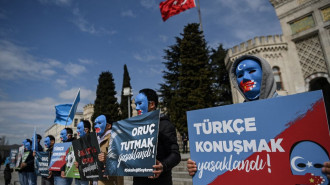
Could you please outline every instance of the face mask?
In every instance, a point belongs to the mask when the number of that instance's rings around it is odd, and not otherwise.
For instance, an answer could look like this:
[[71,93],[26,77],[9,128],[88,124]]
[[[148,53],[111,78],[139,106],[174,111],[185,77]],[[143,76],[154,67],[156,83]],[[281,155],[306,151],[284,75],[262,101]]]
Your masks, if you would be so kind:
[[45,147],[49,148],[51,144],[51,141],[49,137],[46,137],[44,141]]
[[240,88],[247,99],[252,100],[258,99],[260,95],[260,90],[262,78],[262,69],[259,63],[253,60],[249,59],[245,60],[244,60],[239,63],[236,69],[236,74],[237,82]]
[[82,137],[86,135],[85,131],[84,130],[84,124],[85,123],[81,122],[77,125],[77,130],[78,136]]
[[96,132],[98,136],[100,136],[104,133],[106,126],[107,123],[106,118],[104,115],[102,115],[98,116],[95,120],[95,124],[94,129],[95,127],[95,132]]
[[68,137],[67,139],[67,133],[66,129],[63,129],[60,133],[61,142],[62,141],[64,142],[67,141]]
[[148,100],[146,96],[142,93],[141,93],[137,95],[135,101],[136,107],[137,113],[138,111],[138,115],[141,115],[148,112]]
[[25,150],[29,150],[27,151],[31,150],[31,146],[30,142],[25,142],[24,144]]
[[[323,166],[323,162],[328,161],[329,161],[329,158],[325,150],[317,144],[313,142],[309,141],[305,141],[298,143],[292,150],[292,151],[290,155],[290,160],[291,170],[293,175],[304,175],[308,173],[313,174],[313,176],[317,176],[321,177],[324,182],[318,184],[322,184],[327,185],[329,182],[326,175],[321,170]],[[315,153],[317,153],[320,155],[315,155]]]

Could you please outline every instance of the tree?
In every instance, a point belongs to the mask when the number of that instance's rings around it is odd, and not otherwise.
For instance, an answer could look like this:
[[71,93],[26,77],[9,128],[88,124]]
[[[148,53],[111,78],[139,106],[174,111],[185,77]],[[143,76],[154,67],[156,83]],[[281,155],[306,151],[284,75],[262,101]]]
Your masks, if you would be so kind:
[[161,85],[160,91],[167,106],[169,115],[172,121],[180,132],[187,132],[186,111],[197,109],[205,108],[213,106],[212,76],[212,72],[209,60],[210,62],[209,50],[203,35],[203,32],[199,30],[199,24],[193,23],[185,26],[184,31],[181,35],[182,39],[176,39],[177,43],[165,51],[167,55],[164,58],[168,61],[164,63],[168,70],[164,72],[165,83]]
[[167,62],[163,62],[167,70],[163,72],[163,76],[165,83],[161,84],[159,84],[160,86],[159,93],[160,91],[160,96],[162,99],[160,104],[165,107],[164,111],[166,114],[170,112],[171,112],[171,105],[172,99],[177,93],[177,92],[179,85],[178,76],[179,78],[180,57],[180,48],[181,38],[177,37],[176,38],[176,44],[168,47],[170,48],[163,51],[167,54],[163,57],[166,61]]
[[94,112],[92,117],[93,123],[95,119],[95,118],[102,114],[106,116],[108,120],[109,119],[113,121],[117,121],[120,119],[119,110],[119,105],[115,96],[116,94],[114,81],[113,76],[111,72],[107,71],[108,72],[102,72],[99,77],[98,82],[98,84],[96,94],[96,98],[94,104]]
[[232,104],[232,96],[231,91],[229,74],[227,70],[226,69],[225,63],[225,59],[227,51],[223,48],[222,44],[220,44],[217,49],[218,50],[212,49],[211,59],[211,63],[213,76],[212,78],[213,82],[212,88],[214,96],[214,106],[218,106],[223,105]]
[[[132,88],[130,82],[130,77],[127,68],[126,64],[125,63],[124,67],[123,82],[121,96],[120,111],[121,109],[121,119],[124,119],[128,117],[128,97],[126,96],[124,96],[124,88],[127,87]],[[132,111],[131,106],[130,107],[130,114],[131,112],[130,116],[132,115]],[[131,99],[130,101],[130,105],[131,105]]]

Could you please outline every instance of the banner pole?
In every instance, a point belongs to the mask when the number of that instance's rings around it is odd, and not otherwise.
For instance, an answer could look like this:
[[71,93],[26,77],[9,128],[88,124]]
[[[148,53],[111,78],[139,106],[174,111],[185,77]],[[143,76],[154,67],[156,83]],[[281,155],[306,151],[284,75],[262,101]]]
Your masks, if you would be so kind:
[[197,0],[197,5],[199,17],[200,25],[201,32],[202,30],[203,32],[202,21],[200,8],[200,4],[199,0]]
[[[70,116],[71,112],[75,102],[80,91],[80,87],[75,98],[72,105],[67,118],[66,121],[65,128],[66,128],[69,116]],[[72,119],[72,121],[73,121],[73,120]]]

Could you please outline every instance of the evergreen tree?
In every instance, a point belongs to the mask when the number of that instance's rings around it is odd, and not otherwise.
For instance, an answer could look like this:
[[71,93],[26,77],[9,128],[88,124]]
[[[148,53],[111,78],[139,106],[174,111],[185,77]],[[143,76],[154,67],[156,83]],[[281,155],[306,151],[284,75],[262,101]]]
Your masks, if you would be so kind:
[[119,105],[115,96],[116,94],[114,81],[113,76],[111,72],[107,71],[108,72],[102,72],[99,77],[98,82],[98,84],[96,94],[96,98],[94,104],[94,112],[92,117],[93,125],[93,129],[94,127],[94,122],[95,118],[102,114],[106,116],[108,120],[109,119],[113,121],[117,121],[120,119],[119,110]]
[[187,132],[186,111],[197,109],[205,108],[213,106],[212,76],[212,72],[209,60],[210,60],[208,48],[203,35],[203,32],[199,30],[199,24],[194,23],[185,26],[184,31],[181,35],[182,39],[177,39],[177,43],[165,51],[167,55],[164,57],[168,61],[164,63],[169,71],[164,73],[165,83],[161,85],[160,91],[166,104],[168,109],[168,113],[172,121],[180,132]]
[[164,106],[165,107],[164,111],[166,114],[170,112],[171,112],[171,105],[172,99],[177,93],[177,92],[179,85],[178,76],[179,78],[180,56],[180,47],[181,39],[178,37],[176,37],[176,44],[168,47],[170,48],[163,51],[167,54],[163,58],[167,61],[163,63],[167,69],[166,71],[163,71],[163,76],[165,83],[161,84],[159,84],[160,86],[160,96],[162,99],[160,102],[160,106]]
[[212,88],[214,96],[214,106],[218,106],[223,105],[232,104],[232,98],[230,82],[229,74],[226,68],[225,63],[225,59],[227,51],[223,48],[222,44],[220,44],[217,49],[218,50],[212,49],[211,59],[211,63],[213,76],[213,83]]
[[[132,88],[130,82],[130,78],[126,64],[125,63],[124,67],[123,82],[121,96],[120,111],[121,109],[121,119],[125,119],[128,118],[128,97],[126,96],[124,96],[124,89],[125,87],[129,87]],[[130,106],[130,117],[132,116],[132,111],[131,106]],[[130,104],[131,105],[131,101],[130,99]]]

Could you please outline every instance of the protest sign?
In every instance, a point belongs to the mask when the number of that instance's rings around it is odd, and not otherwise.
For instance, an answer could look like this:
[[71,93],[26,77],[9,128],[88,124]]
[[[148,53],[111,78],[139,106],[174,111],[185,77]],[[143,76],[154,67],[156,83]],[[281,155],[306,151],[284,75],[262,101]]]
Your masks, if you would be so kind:
[[20,167],[21,161],[22,163],[22,159],[24,152],[24,146],[20,146],[22,147],[19,147],[17,158],[16,163],[16,169],[19,169]]
[[330,144],[329,130],[327,122],[324,102],[321,91],[316,91],[288,96],[212,108],[190,111],[187,112],[187,116],[191,155],[192,160],[196,161],[197,167],[197,171],[193,179],[193,183],[198,185],[209,184],[213,185],[242,184],[246,183],[255,185],[274,184],[329,184],[326,175],[321,173],[322,162],[329,161]]
[[71,147],[71,142],[67,142],[65,143],[55,143],[53,147],[53,153],[51,157],[51,160],[49,166],[49,170],[52,171],[60,171],[63,166],[66,162],[65,160],[69,150],[70,145]]
[[79,165],[78,168],[79,168],[80,178],[84,180],[95,180],[95,181],[103,177],[104,164],[98,160],[98,154],[100,153],[100,149],[95,132],[93,132],[72,142],[75,158]]
[[110,176],[152,176],[153,166],[156,162],[157,148],[158,135],[159,121],[159,110],[149,112],[141,115],[130,118],[113,123],[112,127],[111,136],[108,152],[107,158],[106,171]]
[[50,153],[46,152],[40,152],[36,151],[35,160],[35,171],[38,176],[48,177],[49,176],[48,165],[49,159],[48,154]]
[[18,149],[11,149],[10,154],[10,161],[9,165],[10,163],[10,168],[14,168],[16,166],[18,151]]
[[69,148],[69,149],[68,153],[66,157],[66,161],[65,176],[67,177],[76,178],[80,178],[79,172],[75,165],[74,164],[75,160],[76,162],[73,148],[72,144]]

